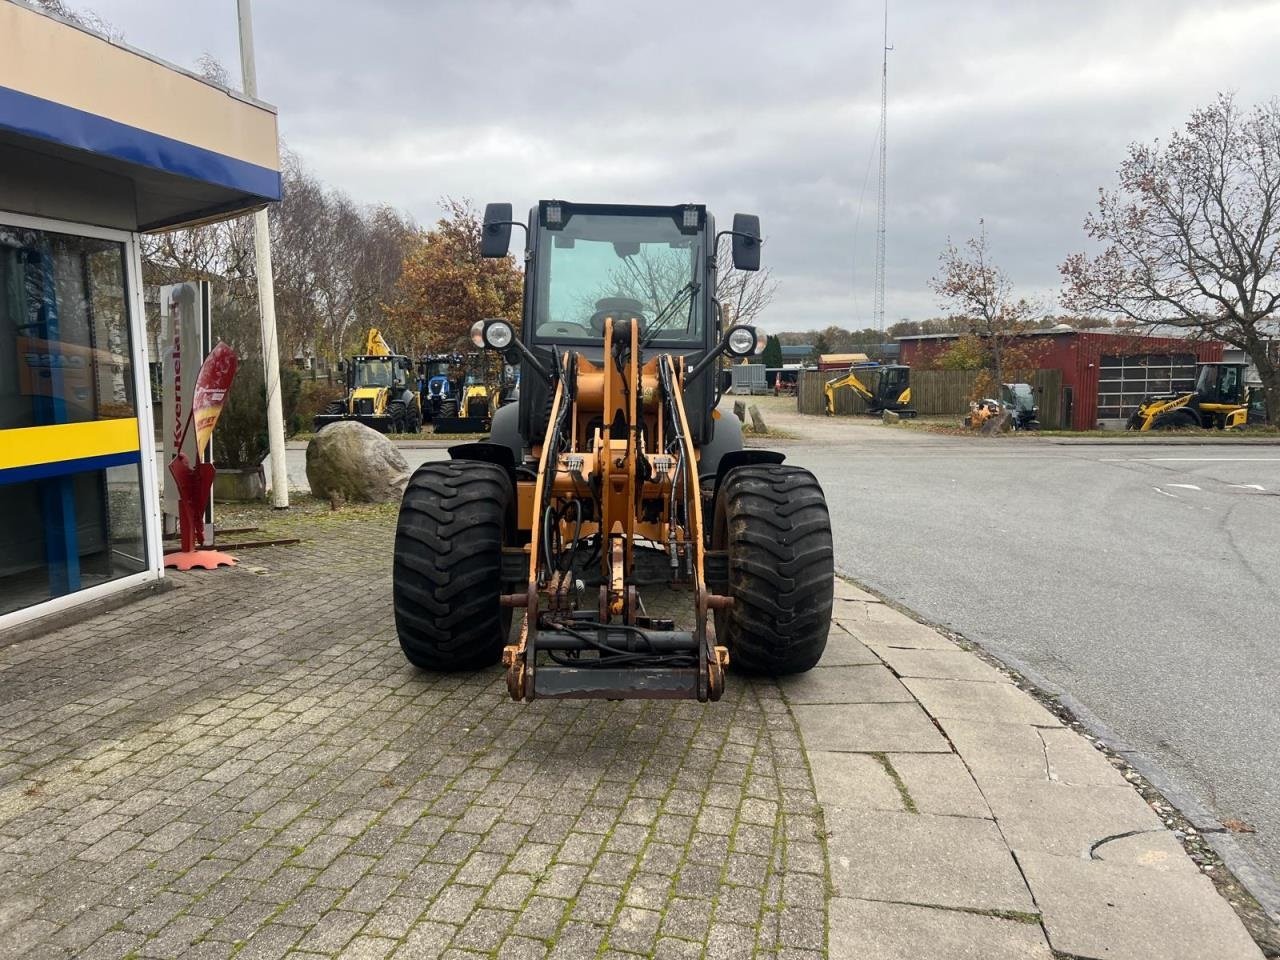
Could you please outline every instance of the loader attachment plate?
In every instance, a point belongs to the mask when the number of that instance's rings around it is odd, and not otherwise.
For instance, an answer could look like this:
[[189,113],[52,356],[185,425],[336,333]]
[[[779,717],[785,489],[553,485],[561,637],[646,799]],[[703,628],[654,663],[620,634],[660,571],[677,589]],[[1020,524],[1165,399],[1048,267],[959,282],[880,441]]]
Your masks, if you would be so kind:
[[526,653],[530,667],[527,688],[528,699],[582,698],[597,699],[639,698],[644,699],[699,699],[701,645],[693,632],[670,630],[649,630],[617,624],[565,623],[538,630],[529,641]]

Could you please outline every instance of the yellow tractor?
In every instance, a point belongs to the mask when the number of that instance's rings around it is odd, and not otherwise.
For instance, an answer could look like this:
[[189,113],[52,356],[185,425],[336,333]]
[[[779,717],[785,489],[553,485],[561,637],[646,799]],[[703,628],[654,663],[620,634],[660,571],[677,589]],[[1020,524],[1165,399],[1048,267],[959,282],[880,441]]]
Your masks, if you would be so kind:
[[[454,445],[448,461],[425,463],[410,479],[401,504],[394,551],[393,602],[399,642],[408,661],[427,670],[477,670],[502,661],[511,698],[646,698],[718,700],[724,688],[726,667],[768,674],[794,673],[814,667],[824,651],[832,608],[833,560],[830,520],[821,488],[809,470],[785,464],[782,453],[745,447],[737,419],[717,416],[719,358],[749,356],[763,349],[764,336],[748,325],[722,330],[716,300],[716,240],[729,234],[736,269],[759,269],[759,218],[737,214],[732,229],[716,233],[714,219],[702,205],[643,206],[540,201],[525,224],[514,222],[510,204],[490,204],[485,211],[481,250],[486,257],[506,257],[513,225],[525,228],[526,295],[520,334],[504,317],[479,321],[471,331],[475,343],[521,367],[519,399],[496,410],[489,441]],[[510,630],[516,610],[523,614],[517,635]]]
[[377,328],[371,328],[367,337],[364,353],[340,362],[339,369],[346,377],[345,398],[329,403],[324,412],[314,417],[314,429],[318,431],[329,424],[345,420],[353,420],[385,433],[418,433],[423,420],[419,394],[413,387],[413,365],[408,357],[395,354]]
[[[887,410],[907,419],[916,417],[916,411],[910,406],[911,394],[909,379],[910,369],[904,365],[853,364],[844,375],[830,380],[824,385],[825,411],[828,416],[833,415],[835,411],[836,390],[847,388],[863,398],[868,406],[868,413],[879,414]],[[868,387],[859,374],[878,373],[873,389]]]
[[1245,364],[1239,363],[1203,363],[1198,366],[1196,383],[1192,390],[1153,395],[1145,398],[1128,420],[1128,429],[1140,431],[1200,428],[1235,429],[1250,423],[1250,408],[1244,385]]
[[440,354],[423,357],[418,366],[424,377],[424,409],[436,434],[483,433],[489,431],[494,411],[498,408],[499,387],[498,378],[491,371],[492,365],[483,353],[476,352],[465,356],[458,354]]

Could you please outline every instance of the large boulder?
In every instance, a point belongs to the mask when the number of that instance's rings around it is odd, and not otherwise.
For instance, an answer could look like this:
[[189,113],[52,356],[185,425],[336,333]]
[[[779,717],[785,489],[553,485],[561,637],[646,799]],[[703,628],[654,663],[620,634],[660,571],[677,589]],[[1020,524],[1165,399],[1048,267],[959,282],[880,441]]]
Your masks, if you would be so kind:
[[390,440],[380,433],[355,421],[341,421],[323,427],[308,445],[306,455],[306,474],[312,493],[318,497],[329,498],[335,495],[352,502],[399,502],[410,475],[407,462]]

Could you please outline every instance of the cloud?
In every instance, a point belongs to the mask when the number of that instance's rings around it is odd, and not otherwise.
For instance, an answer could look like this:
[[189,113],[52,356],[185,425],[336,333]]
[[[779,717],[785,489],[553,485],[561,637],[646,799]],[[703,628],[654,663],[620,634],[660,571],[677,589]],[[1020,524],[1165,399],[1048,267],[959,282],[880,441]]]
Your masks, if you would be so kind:
[[[768,239],[764,254],[781,285],[766,325],[774,329],[866,324],[872,301],[882,7],[873,1],[758,4],[664,0],[640,4],[553,0],[383,0],[355,5],[337,0],[260,0],[255,9],[261,94],[279,106],[282,135],[322,178],[362,202],[388,202],[430,222],[445,194],[514,202],[519,210],[541,197],[667,203],[701,200],[726,220],[735,210],[760,213]],[[1080,223],[1131,142],[1165,135],[1219,90],[1235,89],[1246,102],[1270,96],[1280,85],[1271,39],[1280,34],[1280,7],[1273,3],[1140,0],[1130,3],[894,1],[890,11],[886,313],[889,320],[937,313],[927,282],[947,237],[962,241],[985,217],[993,250],[1022,292],[1051,299],[1058,289],[1057,265],[1067,253],[1086,246]],[[97,0],[89,5],[137,46],[189,65],[206,49],[233,68],[238,64],[233,9],[149,0]]]

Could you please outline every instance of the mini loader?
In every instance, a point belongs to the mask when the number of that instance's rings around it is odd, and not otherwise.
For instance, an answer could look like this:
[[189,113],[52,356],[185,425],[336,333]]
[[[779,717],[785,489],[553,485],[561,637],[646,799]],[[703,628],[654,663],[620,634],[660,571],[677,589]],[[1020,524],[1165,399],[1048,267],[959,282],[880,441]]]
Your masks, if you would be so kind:
[[1146,397],[1128,420],[1127,429],[1141,431],[1198,428],[1236,429],[1249,424],[1249,409],[1244,386],[1245,363],[1199,363],[1194,388],[1190,391],[1175,391]]
[[[399,643],[409,661],[425,670],[476,670],[502,661],[511,698],[655,698],[719,700],[727,668],[774,675],[808,671],[826,647],[833,593],[832,538],[826,500],[814,476],[773,451],[744,448],[737,419],[718,416],[717,367],[722,356],[744,357],[763,349],[763,336],[746,324],[722,330],[716,290],[716,242],[729,235],[735,269],[759,269],[759,219],[742,214],[720,235],[704,206],[623,206],[541,201],[526,224],[513,221],[510,204],[487,206],[481,244],[484,257],[506,257],[513,225],[525,230],[526,281],[521,333],[505,318],[478,321],[471,333],[477,344],[521,365],[519,400],[496,411],[489,440],[450,447],[450,461],[424,464],[410,479],[401,504],[394,552],[393,597]],[[657,592],[680,603],[658,609]],[[517,610],[522,620],[514,638],[510,626]]]

